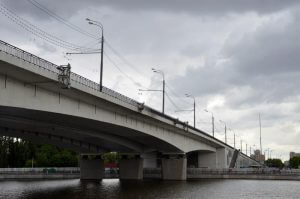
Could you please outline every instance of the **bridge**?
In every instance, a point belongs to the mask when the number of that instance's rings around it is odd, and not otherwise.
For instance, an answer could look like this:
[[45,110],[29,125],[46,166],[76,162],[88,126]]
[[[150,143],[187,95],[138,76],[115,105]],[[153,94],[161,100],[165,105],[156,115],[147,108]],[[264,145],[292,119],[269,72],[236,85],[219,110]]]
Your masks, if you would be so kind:
[[46,143],[65,148],[71,149],[80,153],[81,179],[102,179],[104,174],[104,164],[100,154],[108,152],[119,152],[122,156],[119,167],[120,173],[120,179],[143,179],[143,168],[162,168],[162,178],[166,180],[186,180],[187,167],[212,168],[216,169],[245,167],[260,164],[234,148],[202,131],[191,126],[186,123],[158,111],[105,87],[100,92],[98,84],[70,71],[69,66],[59,66],[0,40],[0,135],[15,137],[28,140],[37,143]]

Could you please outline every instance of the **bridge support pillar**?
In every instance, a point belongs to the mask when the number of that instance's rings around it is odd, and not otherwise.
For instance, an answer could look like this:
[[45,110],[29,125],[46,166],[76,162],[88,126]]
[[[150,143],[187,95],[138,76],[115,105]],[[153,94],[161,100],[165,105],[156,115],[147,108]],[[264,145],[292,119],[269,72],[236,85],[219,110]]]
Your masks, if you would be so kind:
[[119,178],[122,180],[142,180],[143,178],[143,159],[139,157],[141,156],[136,156],[133,158],[128,158],[128,156],[123,156],[121,160],[120,159],[119,170]]
[[165,180],[186,180],[187,176],[187,160],[185,155],[181,154],[182,155],[169,155],[167,156],[162,159],[162,179]]
[[157,154],[156,152],[151,152],[153,153],[146,153],[142,154],[142,158],[144,159],[144,165],[143,163],[144,168],[156,168],[158,167],[158,163]]
[[104,176],[104,161],[101,159],[101,155],[81,155],[80,162],[80,179],[83,180],[102,180]]

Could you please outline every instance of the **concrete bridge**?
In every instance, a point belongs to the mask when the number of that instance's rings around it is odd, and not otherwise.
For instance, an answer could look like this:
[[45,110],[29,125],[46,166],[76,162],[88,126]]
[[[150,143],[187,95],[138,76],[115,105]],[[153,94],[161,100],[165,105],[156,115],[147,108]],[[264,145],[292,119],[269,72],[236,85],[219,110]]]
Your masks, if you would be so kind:
[[162,113],[105,87],[99,93],[99,85],[81,76],[69,71],[67,67],[60,67],[47,61],[0,40],[0,134],[29,140],[38,143],[47,143],[81,152],[81,179],[102,179],[104,170],[103,161],[100,154],[112,151],[122,153],[120,164],[120,179],[143,179],[143,168],[151,168],[162,167],[162,179],[186,180],[186,167],[219,168],[244,167],[258,163],[232,147],[198,129],[192,127],[183,122]]

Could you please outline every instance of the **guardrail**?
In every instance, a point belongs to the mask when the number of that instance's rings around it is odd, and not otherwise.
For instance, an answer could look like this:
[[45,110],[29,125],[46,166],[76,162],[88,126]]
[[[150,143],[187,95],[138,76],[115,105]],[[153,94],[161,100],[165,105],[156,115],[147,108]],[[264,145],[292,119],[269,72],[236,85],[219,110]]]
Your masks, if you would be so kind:
[[282,169],[262,168],[258,168],[236,169],[216,169],[198,168],[188,168],[187,170],[187,174],[190,175],[276,175],[289,176],[287,175],[294,176],[300,176],[300,170],[298,169]]
[[[5,42],[0,40],[0,51],[20,59],[24,61],[35,65],[41,68],[57,74],[59,74],[59,72],[57,68],[59,66],[25,51]],[[134,106],[138,106],[138,102],[128,97],[110,89],[106,87],[102,88],[103,93],[104,93],[121,101],[130,104]],[[71,80],[88,87],[94,90],[99,90],[100,85],[99,84],[79,75],[73,72],[71,74]]]
[[29,174],[50,173],[72,173],[70,174],[80,173],[80,168],[78,167],[61,167],[63,168],[55,167],[48,167],[44,168],[0,168],[0,175],[3,174]]

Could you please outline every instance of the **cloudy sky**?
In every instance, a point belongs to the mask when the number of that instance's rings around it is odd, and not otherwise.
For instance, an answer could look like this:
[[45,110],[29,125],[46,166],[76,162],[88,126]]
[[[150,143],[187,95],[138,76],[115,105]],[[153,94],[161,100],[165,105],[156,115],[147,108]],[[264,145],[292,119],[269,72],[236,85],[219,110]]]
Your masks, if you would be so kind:
[[240,140],[243,140],[245,150],[245,143],[253,148],[259,148],[259,112],[262,119],[262,134],[263,150],[271,148],[273,157],[287,159],[290,151],[300,151],[300,109],[298,87],[300,80],[300,38],[300,2],[296,0],[185,0],[89,0],[83,1],[77,0],[53,1],[43,0],[0,0],[0,39],[51,61],[58,65],[71,63],[73,71],[98,82],[100,55],[76,55],[66,56],[65,52],[84,51],[88,48],[97,49],[101,46],[98,39],[101,34],[99,27],[90,25],[85,21],[87,17],[101,22],[104,27],[105,44],[104,71],[104,85],[159,110],[161,109],[161,92],[139,92],[139,89],[162,89],[161,75],[152,72],[151,67],[164,71],[166,79],[168,97],[166,103],[166,113],[192,123],[193,112],[174,112],[178,110],[191,110],[193,100],[184,96],[187,92],[196,98],[196,106],[197,127],[211,134],[211,115],[202,110],[207,109],[215,114],[216,132],[218,138],[224,140],[224,126],[219,120],[225,121],[228,127],[228,142],[233,146],[233,131],[237,136],[237,148],[240,148]]

